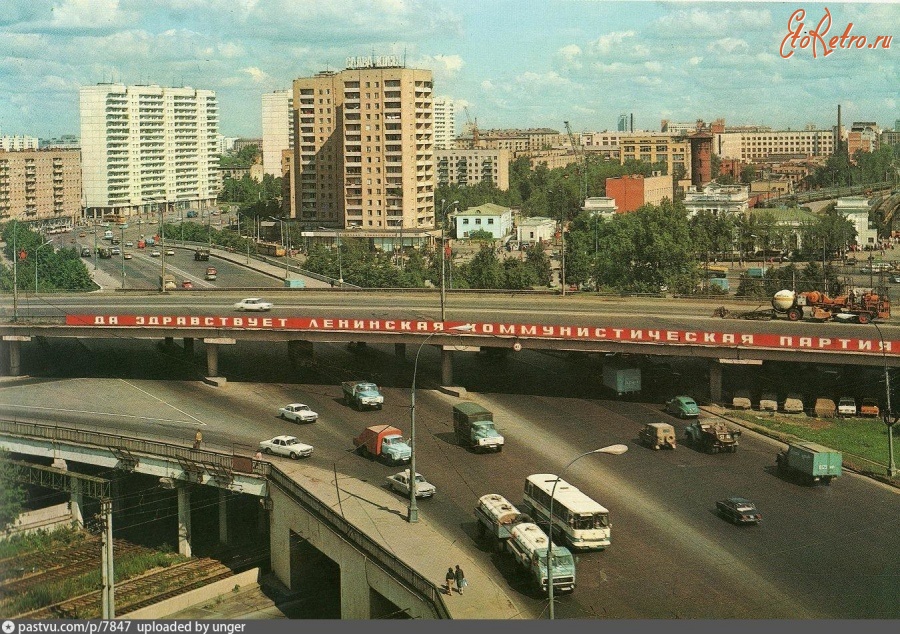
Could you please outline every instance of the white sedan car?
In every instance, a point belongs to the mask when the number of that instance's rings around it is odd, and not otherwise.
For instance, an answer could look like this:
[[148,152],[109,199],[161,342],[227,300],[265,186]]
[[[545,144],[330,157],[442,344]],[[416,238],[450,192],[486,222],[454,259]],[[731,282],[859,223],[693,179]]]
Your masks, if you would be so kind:
[[317,421],[318,415],[307,405],[299,403],[293,403],[279,409],[279,417],[283,419],[298,422],[311,423]]
[[[387,477],[387,482],[391,489],[397,492],[408,496],[410,491],[409,470],[406,470]],[[427,482],[421,474],[416,473],[416,498],[425,498],[434,496],[436,492],[435,486]]]
[[272,454],[286,456],[292,459],[298,459],[302,457],[309,457],[313,451],[313,447],[299,441],[296,437],[283,435],[259,442],[259,450],[266,454]]
[[253,311],[268,311],[273,308],[273,304],[269,302],[264,301],[260,298],[246,298],[234,304],[234,310]]

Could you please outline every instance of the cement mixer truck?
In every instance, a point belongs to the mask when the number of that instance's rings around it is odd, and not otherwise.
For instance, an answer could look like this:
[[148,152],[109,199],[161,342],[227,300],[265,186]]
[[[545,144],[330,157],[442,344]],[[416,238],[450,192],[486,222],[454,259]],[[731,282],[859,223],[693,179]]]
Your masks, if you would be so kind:
[[776,314],[785,315],[791,322],[806,319],[816,321],[825,321],[832,320],[866,324],[876,319],[886,319],[890,317],[890,302],[886,293],[880,293],[873,289],[868,290],[852,288],[846,293],[833,298],[820,291],[811,291],[796,293],[790,290],[782,290],[775,293],[771,303]]

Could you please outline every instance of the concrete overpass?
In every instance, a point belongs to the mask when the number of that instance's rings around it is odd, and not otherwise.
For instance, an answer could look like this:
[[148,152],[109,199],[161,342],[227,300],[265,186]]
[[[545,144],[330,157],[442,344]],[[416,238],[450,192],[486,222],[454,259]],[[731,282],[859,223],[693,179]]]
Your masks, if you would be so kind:
[[[191,525],[191,497],[201,486],[219,489],[218,520],[220,542],[229,542],[228,491],[259,498],[259,539],[269,539],[272,569],[284,586],[298,591],[313,584],[334,608],[329,618],[353,619],[390,618],[516,618],[518,611],[503,590],[469,558],[424,521],[410,526],[404,519],[405,507],[397,497],[365,482],[316,467],[287,460],[264,461],[253,458],[250,450],[228,452],[210,449],[197,449],[156,441],[64,427],[0,420],[0,447],[17,457],[37,462],[53,461],[75,472],[89,466],[154,478],[178,500],[178,552],[189,557],[194,536]],[[444,602],[440,585],[447,561],[461,562],[472,582],[472,601]],[[74,522],[83,523],[83,495],[72,477],[70,505]],[[127,512],[120,501],[127,496],[126,485],[112,487],[113,524]],[[439,550],[443,558],[432,556]]]
[[103,338],[107,339],[138,338],[161,340],[174,347],[176,338],[182,339],[185,352],[192,352],[197,340],[203,341],[206,354],[206,382],[219,385],[227,378],[219,376],[218,348],[244,341],[287,342],[290,357],[313,356],[315,342],[359,342],[394,345],[397,356],[406,356],[406,346],[427,342],[442,349],[441,384],[453,386],[453,354],[491,348],[550,350],[670,356],[689,356],[710,359],[710,394],[713,402],[721,402],[722,364],[760,364],[764,361],[778,361],[869,366],[900,366],[900,340],[885,339],[878,324],[866,325],[762,323],[736,320],[703,320],[680,317],[656,318],[653,326],[626,325],[634,319],[570,318],[531,323],[522,321],[520,312],[507,321],[438,321],[418,319],[329,316],[301,317],[258,315],[253,316],[172,314],[69,314],[59,323],[21,323],[0,325],[0,371],[13,377],[21,374],[21,345],[40,337]]

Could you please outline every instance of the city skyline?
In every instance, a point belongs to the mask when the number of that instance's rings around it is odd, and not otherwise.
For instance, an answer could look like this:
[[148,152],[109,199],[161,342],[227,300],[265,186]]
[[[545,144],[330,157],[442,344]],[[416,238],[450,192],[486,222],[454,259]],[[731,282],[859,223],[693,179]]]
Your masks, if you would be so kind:
[[[842,124],[870,120],[887,129],[899,118],[897,45],[875,38],[894,35],[890,29],[900,22],[900,3],[608,2],[569,0],[476,3],[469,0],[347,0],[331,2],[264,0],[160,0],[151,4],[130,0],[42,0],[9,2],[0,24],[5,52],[0,65],[0,134],[52,137],[78,133],[78,88],[102,82],[183,86],[215,91],[220,102],[222,135],[253,137],[261,135],[261,94],[291,87],[291,80],[325,70],[342,70],[348,57],[391,55],[434,74],[434,94],[458,101],[458,131],[465,120],[464,104],[481,128],[561,127],[569,120],[574,130],[614,130],[620,114],[634,114],[634,129],[658,130],[661,118],[679,122],[724,118],[728,125],[768,125],[775,129],[835,126],[838,105],[842,105]],[[815,50],[801,39],[829,13],[832,25]],[[863,49],[838,38],[827,57],[821,50],[853,24],[849,34],[868,38]],[[806,11],[801,27],[798,10]]]

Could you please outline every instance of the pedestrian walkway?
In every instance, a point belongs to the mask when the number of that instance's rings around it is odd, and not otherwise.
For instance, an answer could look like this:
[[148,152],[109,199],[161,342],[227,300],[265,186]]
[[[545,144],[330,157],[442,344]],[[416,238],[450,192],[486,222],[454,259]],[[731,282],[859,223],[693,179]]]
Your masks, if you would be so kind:
[[339,478],[340,499],[336,490],[333,472],[287,460],[278,460],[278,466],[304,489],[332,508],[341,510],[343,517],[425,578],[430,580],[439,588],[443,586],[447,567],[458,565],[465,571],[468,585],[464,594],[443,595],[444,604],[453,619],[506,619],[529,618],[524,612],[495,580],[496,571],[486,570],[427,520],[420,511],[418,523],[407,523],[407,505],[397,496],[381,488],[352,477]]

